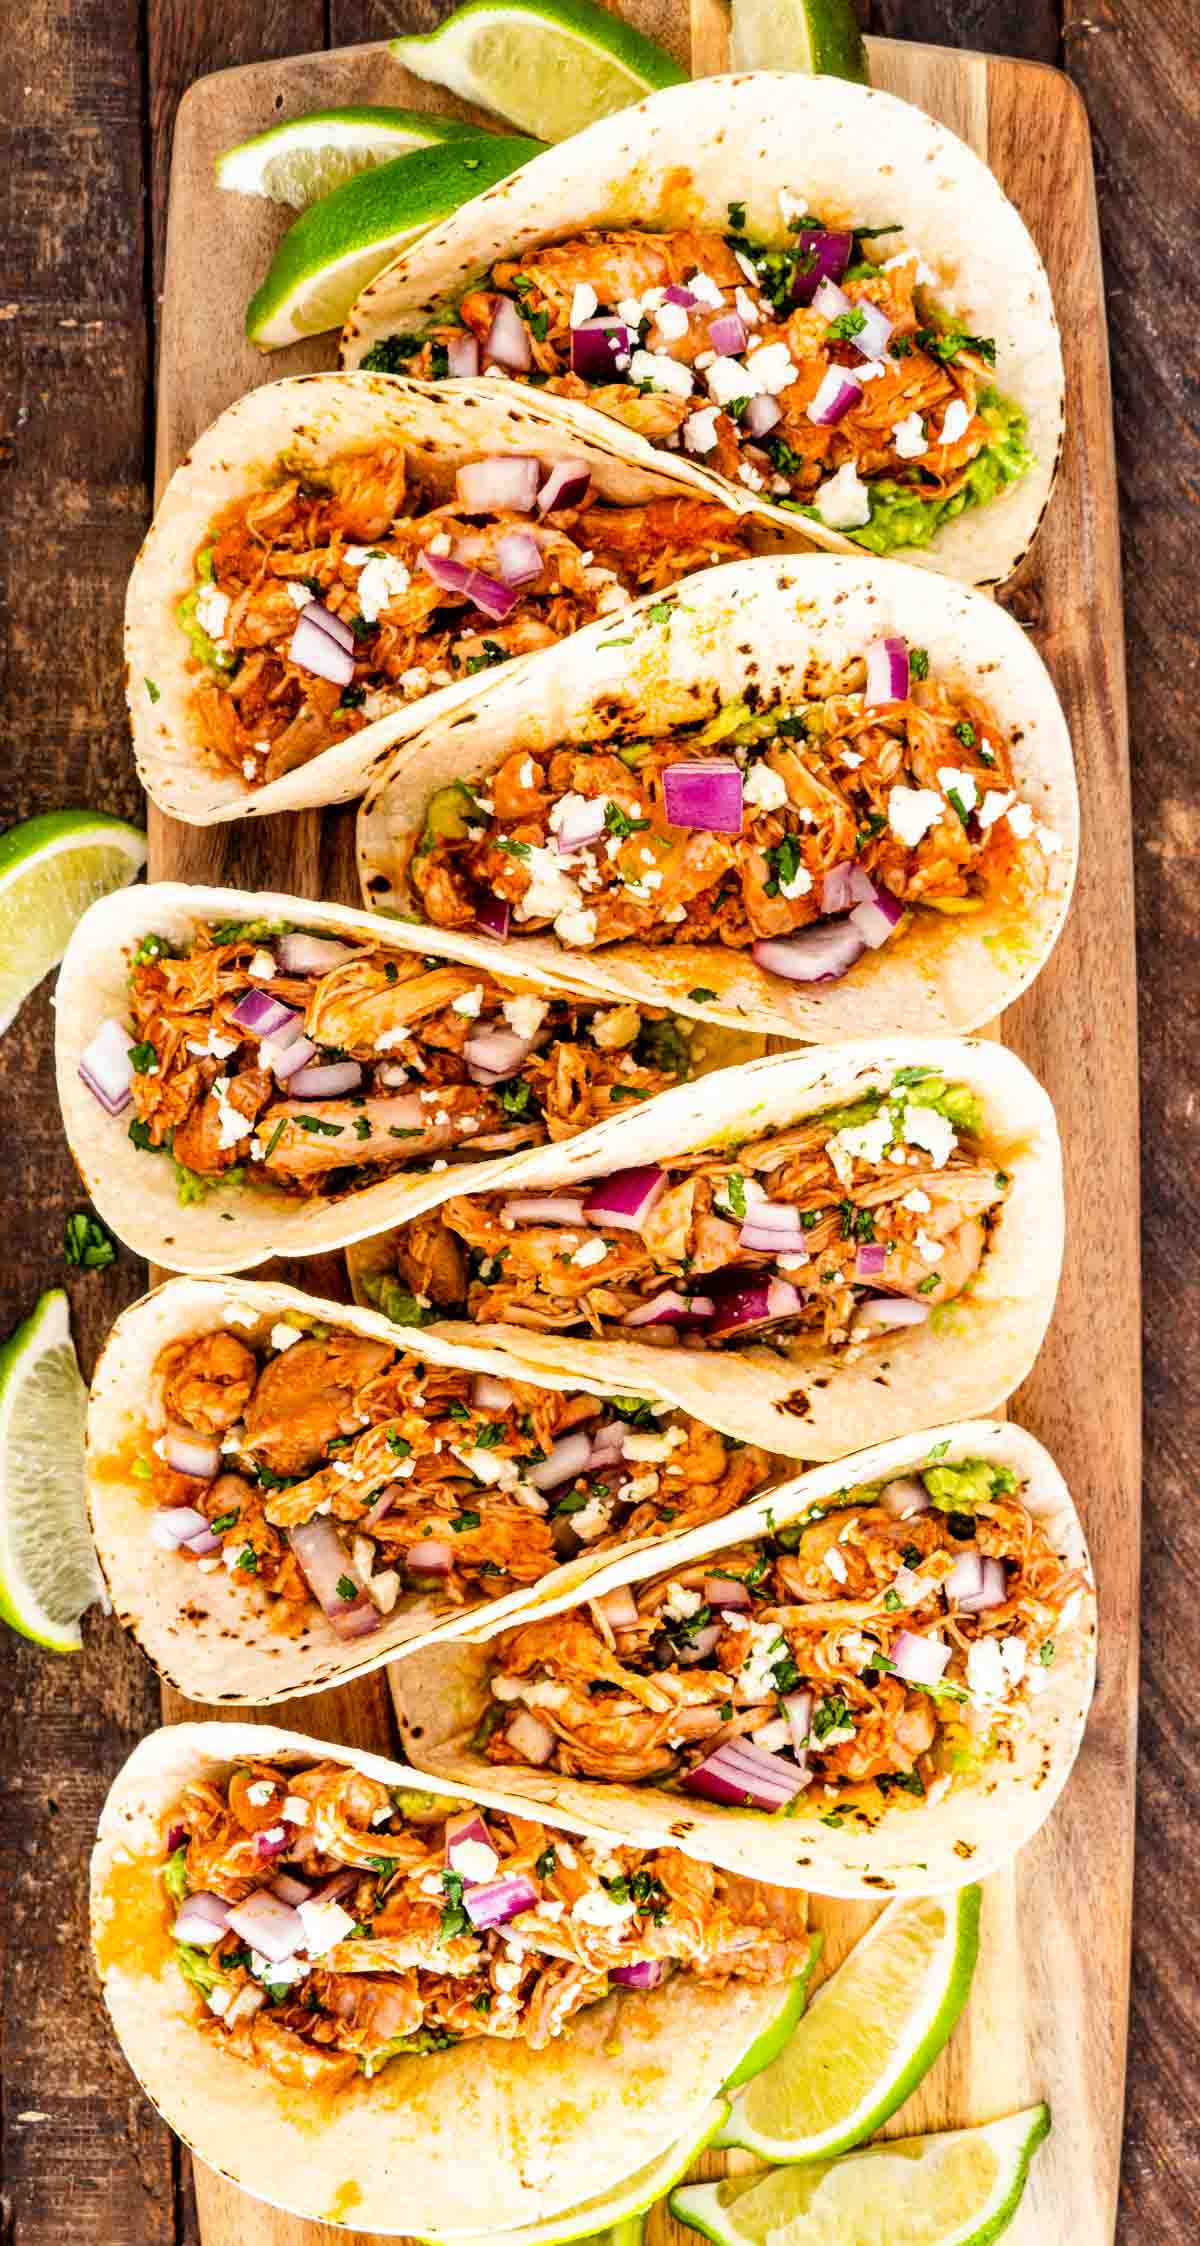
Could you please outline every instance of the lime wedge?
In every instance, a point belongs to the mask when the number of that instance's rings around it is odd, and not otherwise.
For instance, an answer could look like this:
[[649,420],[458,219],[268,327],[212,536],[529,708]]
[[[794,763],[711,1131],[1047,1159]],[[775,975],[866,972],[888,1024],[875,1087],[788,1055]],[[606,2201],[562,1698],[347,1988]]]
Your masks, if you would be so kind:
[[673,2213],[719,2246],[793,2246],[988,2246],[1008,2227],[1020,2202],[1033,2153],[1051,2127],[1048,2107],[1041,2105],[977,2128],[886,2142],[831,2163],[774,2170],[761,2176],[679,2187],[669,2195]]
[[828,75],[868,85],[869,79],[866,49],[851,0],[732,0],[729,64],[731,71],[778,70]]
[[245,331],[264,350],[282,347],[304,336],[341,326],[352,303],[375,275],[419,235],[542,151],[537,141],[477,132],[420,150],[359,174],[304,212],[285,233],[266,277],[247,308]]
[[[775,2018],[758,2035],[745,2051],[737,2065],[721,2087],[726,2096],[773,2065],[790,2041],[805,2010],[811,1976],[823,1946],[824,1934],[816,1933],[810,1937],[809,1955],[803,1970],[789,1982]],[[727,2142],[723,2128],[718,2141]]]
[[430,34],[392,40],[391,51],[408,70],[506,118],[517,127],[551,141],[561,140],[661,87],[683,82],[686,75],[664,51],[593,0],[470,0]]
[[570,2241],[582,2246],[636,2246],[641,2246],[646,2212],[684,2176],[694,2160],[707,2145],[729,2109],[722,2099],[709,2107],[695,2127],[664,2150],[660,2155],[604,2194],[584,2201],[576,2208],[521,2229],[472,2237],[457,2235],[446,2246],[487,2246],[502,2236],[504,2246],[567,2246]]
[[224,152],[215,162],[215,178],[220,188],[263,198],[300,210],[364,171],[430,145],[473,136],[473,129],[463,122],[416,110],[364,106],[314,112],[279,124]]
[[58,1653],[79,1650],[78,1618],[104,1591],[94,1552],[84,1497],[84,1437],[86,1394],[70,1336],[66,1295],[58,1288],[44,1294],[33,1313],[0,1348],[0,1617],[23,1635]]
[[718,2142],[748,2149],[775,2163],[813,2162],[845,2151],[872,2136],[919,2083],[945,2044],[965,2005],[978,1953],[980,1890],[977,1885],[950,1894],[897,1902],[890,1906],[813,1998],[805,2017],[774,2063],[740,2089]]
[[0,1033],[8,1027],[25,997],[61,959],[78,921],[94,901],[132,882],[147,861],[146,834],[121,820],[96,813],[70,810],[35,816],[0,836]]

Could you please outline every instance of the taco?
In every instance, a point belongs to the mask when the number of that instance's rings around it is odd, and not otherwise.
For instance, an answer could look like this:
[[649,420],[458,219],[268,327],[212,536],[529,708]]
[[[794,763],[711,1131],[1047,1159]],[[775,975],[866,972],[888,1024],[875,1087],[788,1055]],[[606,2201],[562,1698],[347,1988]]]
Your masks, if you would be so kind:
[[418,914],[437,928],[472,927],[485,903],[507,909],[510,953],[587,972],[591,984],[807,1040],[977,1027],[1018,996],[1043,966],[1069,907],[1077,853],[1078,811],[1069,733],[1049,676],[1018,624],[982,595],[889,563],[818,556],[797,560],[756,560],[719,569],[541,659],[535,672],[497,682],[487,700],[429,727],[381,770],[359,814],[359,874],[369,907]]
[[170,480],[131,577],[126,606],[127,688],[139,774],[156,804],[195,825],[345,800],[361,792],[381,750],[418,729],[428,714],[478,699],[495,667],[539,649],[695,568],[747,551],[748,525],[707,493],[684,492],[668,474],[623,463],[543,409],[538,400],[485,382],[444,393],[368,376],[309,375],[257,388],[221,415]]
[[464,1179],[501,1174],[513,1153],[581,1130],[725,1060],[762,1049],[758,1041],[626,999],[578,993],[567,976],[532,971],[480,934],[441,936],[351,910],[281,895],[167,884],[124,890],[92,907],[74,933],[58,979],[56,1025],[58,1088],[68,1139],[90,1196],[122,1240],[175,1270],[219,1271],[249,1267],[276,1253],[312,1254],[429,1208]]
[[424,236],[371,282],[349,314],[341,363],[438,379],[458,368],[498,371],[529,385],[579,431],[609,426],[611,444],[633,463],[667,459],[680,484],[716,494],[761,519],[800,528],[814,545],[904,555],[968,582],[1000,582],[1017,567],[1048,503],[1062,441],[1065,373],[1046,273],[1028,231],[987,166],[943,126],[893,95],[827,77],[766,73],[712,78],[662,91],[548,151]]
[[162,2116],[211,2168],[278,2208],[374,2234],[490,2232],[540,2220],[611,2187],[702,2123],[724,2080],[762,2065],[796,2021],[810,1959],[803,1898],[700,1867],[677,1851],[566,1835],[555,1816],[510,1810],[494,1785],[469,1798],[392,1760],[269,1727],[214,1723],[173,1726],[142,1741],[115,1780],[102,1813],[91,1873],[92,1942],[106,2003],[125,2056]]
[[394,1672],[397,1697],[413,1760],[466,1787],[488,1778],[522,1799],[646,1845],[667,1834],[685,1851],[742,1874],[847,1897],[926,1892],[980,1879],[1016,1853],[1040,1826],[1065,1783],[1082,1737],[1094,1683],[1096,1608],[1087,1544],[1067,1489],[1048,1452],[1020,1427],[976,1420],[909,1436],[825,1467],[721,1523],[639,1556],[618,1584],[549,1625],[533,1617],[492,1635],[484,1648],[441,1647]]
[[87,1488],[95,1543],[117,1614],[168,1680],[196,1701],[268,1703],[376,1668],[402,1650],[532,1608],[552,1612],[643,1547],[734,1511],[790,1471],[758,1446],[737,1442],[655,1396],[623,1395],[601,1366],[582,1378],[535,1371],[495,1348],[402,1331],[387,1319],[272,1283],[173,1279],[125,1311],[112,1330],[92,1384],[87,1427]]
[[428,1295],[437,1331],[510,1349],[531,1365],[606,1374],[629,1392],[655,1391],[732,1435],[816,1462],[960,1412],[992,1409],[1017,1386],[1032,1365],[1054,1305],[1063,1243],[1061,1156],[1052,1105],[1022,1063],[998,1044],[905,1041],[770,1058],[720,1072],[562,1147],[515,1158],[504,1178],[452,1197],[391,1236],[389,1271],[373,1245],[353,1264],[369,1298],[387,1308],[390,1288]]

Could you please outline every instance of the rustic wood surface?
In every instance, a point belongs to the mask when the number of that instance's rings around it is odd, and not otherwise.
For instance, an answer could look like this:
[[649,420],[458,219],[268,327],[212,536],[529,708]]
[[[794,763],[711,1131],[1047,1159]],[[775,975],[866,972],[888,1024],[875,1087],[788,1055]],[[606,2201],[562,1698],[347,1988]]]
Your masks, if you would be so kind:
[[[1200,2187],[1195,2135],[1200,2023],[1188,1937],[1199,1893],[1188,1816],[1190,1585],[1195,1539],[1188,1510],[1200,1446],[1186,1375],[1200,1320],[1190,1262],[1196,1197],[1188,1003],[1194,1020],[1196,815],[1187,790],[1184,696],[1192,571],[1185,572],[1185,494],[1195,487],[1196,443],[1184,390],[1192,280],[1188,165],[1194,148],[1195,17],[1179,0],[1078,10],[1074,4],[882,0],[871,26],[892,36],[999,49],[1065,65],[1086,97],[1094,133],[1108,283],[1124,537],[1141,943],[1148,1444],[1142,1783],[1129,2114],[1119,2235],[1124,2246],[1175,2246],[1196,2235]],[[149,387],[162,268],[168,151],[176,102],[196,75],[230,64],[427,26],[437,11],[425,5],[159,5],[145,22],[132,5],[78,0],[71,12],[12,15],[3,161],[8,247],[0,306],[8,347],[0,427],[5,711],[11,748],[0,821],[74,801],[130,812],[136,802],[121,710],[117,624],[125,574],[146,516],[151,469]],[[69,2232],[85,2246],[193,2246],[198,2233],[187,2165],[135,2091],[88,1994],[82,1925],[86,1844],[110,1773],[156,1712],[148,1672],[111,1624],[91,1623],[83,1662],[55,1663],[7,1637],[2,1647],[13,1743],[0,1798],[4,2242],[45,2246]],[[47,993],[24,1009],[0,1060],[12,1151],[3,1185],[7,1326],[59,1277],[62,1216],[79,1202],[54,1111]],[[1100,1855],[1083,1848],[1070,1894],[1025,1892],[1020,1930],[1060,1913],[1104,1933],[1121,1908]],[[114,1272],[71,1283],[78,1336],[85,1359],[142,1276],[124,1253]],[[1116,1319],[1130,1273],[1111,1249],[1132,1206],[1133,1178],[1116,1164],[1089,1246]],[[1101,1025],[1053,1013],[1057,985],[1047,982],[1044,1022],[1087,1107],[1093,1099]],[[1085,1334],[1073,1392],[1025,1399],[1031,1424],[1089,1427],[1113,1408],[1088,1374]],[[1102,854],[1080,899],[1101,967],[1115,935]],[[318,854],[315,824],[293,834],[297,887],[334,876],[340,852]],[[1121,1741],[1108,1677],[1098,1756],[1119,1781]],[[1113,620],[1087,616],[1098,679],[1118,648]],[[1052,1976],[1034,1992],[1039,2018],[1057,2011],[1071,1990]],[[1101,715],[1084,753],[1111,767],[1111,734]],[[206,2246],[251,2239],[234,2212],[223,2230],[206,2225]],[[1085,2195],[1064,2238],[1092,2243]],[[1029,615],[1041,632],[1069,634],[1079,618]],[[1063,2055],[1079,2071],[1112,2061],[1084,2047]],[[1103,2178],[1110,2148],[1095,2146],[1092,2176]],[[258,878],[249,854],[235,878]]]

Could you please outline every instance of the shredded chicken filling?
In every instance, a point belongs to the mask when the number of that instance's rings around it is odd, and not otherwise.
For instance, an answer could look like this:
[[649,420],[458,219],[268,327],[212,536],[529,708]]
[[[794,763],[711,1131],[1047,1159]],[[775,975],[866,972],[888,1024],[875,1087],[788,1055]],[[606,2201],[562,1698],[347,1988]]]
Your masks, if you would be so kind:
[[[744,1740],[799,1767],[817,1805],[851,1787],[924,1796],[992,1749],[1044,1686],[1084,1580],[1057,1557],[1009,1469],[975,1461],[858,1492],[760,1541],[749,1542],[628,1588],[637,1616],[610,1620],[601,1605],[515,1627],[491,1641],[493,1699],[478,1736],[490,1760],[507,1766],[529,1762],[529,1716],[546,1735],[538,1766],[585,1778],[682,1783],[725,1744]],[[956,1591],[965,1560],[1000,1563],[993,1604],[975,1613]],[[906,1681],[913,1639],[936,1652],[930,1685]]]
[[[228,1328],[168,1346],[156,1370],[167,1434],[146,1444],[149,1493],[166,1528],[180,1506],[204,1516],[199,1552],[182,1543],[181,1557],[206,1570],[224,1566],[236,1581],[253,1581],[277,1603],[275,1619],[286,1630],[311,1621],[314,1598],[340,1636],[362,1636],[408,1596],[449,1612],[537,1581],[585,1547],[600,1553],[632,1539],[672,1533],[726,1516],[772,1478],[772,1462],[763,1451],[731,1442],[680,1412],[663,1412],[632,1396],[608,1402],[512,1380],[483,1382],[355,1333],[302,1329],[284,1322],[258,1347]],[[212,1459],[194,1461],[179,1444],[212,1446]],[[218,1468],[209,1476],[182,1470],[172,1459]]]
[[[546,646],[695,568],[745,552],[744,534],[727,510],[706,500],[664,499],[622,509],[593,499],[537,517],[518,511],[475,512],[425,491],[400,446],[385,444],[299,473],[284,459],[274,479],[220,511],[195,557],[196,582],[179,603],[179,623],[191,640],[198,675],[191,696],[192,722],[205,753],[251,785],[274,781],[377,718],[433,690]],[[536,546],[541,568],[519,583],[517,601],[502,622],[490,621],[466,591],[447,590],[422,565],[423,554],[470,566],[505,584],[506,538]],[[353,632],[353,676],[344,686],[311,670],[290,652],[298,619],[312,599]]]
[[[535,1820],[390,1788],[334,1763],[284,1769],[259,1761],[236,1769],[227,1782],[195,1781],[180,1800],[164,1873],[173,1925],[195,1923],[197,1894],[214,1914],[215,1939],[180,1941],[180,1968],[206,2002],[201,2024],[224,2049],[292,2088],[333,2092],[397,2059],[484,2037],[519,2042],[539,2051],[564,2034],[573,2015],[621,1986],[620,1973],[642,1966],[641,1986],[679,1970],[705,1983],[784,1981],[808,1962],[803,1898],[693,1862],[671,1849],[653,1852],[564,1838]],[[275,1927],[276,1951],[295,1940],[290,1956],[268,1958],[236,1927],[219,1930],[220,1907],[269,1909],[281,1874],[290,1901]],[[495,1881],[520,1882],[519,1910],[502,1924],[490,1923],[486,1897]]]

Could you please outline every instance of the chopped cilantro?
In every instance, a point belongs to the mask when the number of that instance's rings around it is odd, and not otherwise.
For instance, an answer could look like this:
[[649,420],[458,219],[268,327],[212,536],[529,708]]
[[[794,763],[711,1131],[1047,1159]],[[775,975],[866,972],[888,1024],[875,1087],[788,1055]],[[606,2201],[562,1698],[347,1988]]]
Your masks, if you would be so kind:
[[299,1127],[314,1135],[333,1136],[342,1135],[343,1126],[336,1124],[315,1116],[305,1115],[296,1118]]
[[920,647],[912,647],[909,653],[910,678],[920,681],[926,680],[929,675],[929,657],[927,649]]
[[883,1604],[885,1611],[894,1612],[900,1609],[903,1603],[898,1593],[893,1589],[889,1589],[884,1596]]
[[477,1511],[464,1510],[450,1520],[449,1526],[457,1534],[480,1528],[481,1516]]
[[747,212],[744,200],[737,200],[728,202],[727,208],[730,227],[736,232],[743,232],[747,222]]
[[258,1556],[252,1546],[246,1545],[238,1555],[235,1565],[238,1571],[251,1575],[258,1575]]
[[345,1602],[352,1602],[358,1595],[358,1586],[349,1576],[342,1574],[337,1580],[335,1587],[337,1596]]
[[712,1001],[716,996],[715,991],[705,986],[696,986],[687,993],[688,997],[693,1003],[702,1004]]
[[649,819],[633,819],[614,801],[610,799],[605,804],[604,823],[606,832],[623,840],[635,833],[646,830],[650,825]]
[[66,1263],[75,1268],[94,1270],[106,1268],[115,1261],[116,1249],[113,1237],[98,1218],[83,1212],[66,1217],[63,1250]]
[[469,1920],[462,1901],[464,1881],[461,1875],[447,1869],[441,1874],[443,1887],[447,1900],[441,1914],[441,1938],[445,1942],[469,1930]]
[[1044,1668],[1052,1665],[1055,1658],[1056,1647],[1054,1641],[1046,1640],[1039,1650],[1038,1661]]
[[236,1525],[240,1517],[240,1507],[230,1510],[212,1519],[209,1526],[213,1532],[219,1534]]
[[468,675],[474,675],[482,670],[508,660],[508,650],[500,643],[491,638],[481,641],[481,652],[466,658],[465,669]]
[[388,1429],[385,1436],[386,1447],[395,1457],[404,1458],[410,1456],[412,1447],[410,1442],[401,1436],[393,1429]]
[[288,1118],[285,1116],[280,1119],[275,1126],[264,1150],[262,1158],[264,1162],[269,1160],[287,1127]]
[[421,352],[423,339],[415,334],[403,333],[380,338],[364,356],[361,364],[362,370],[395,373],[406,371],[406,363]]
[[506,837],[501,837],[496,843],[495,847],[503,853],[518,859],[526,859],[530,856],[531,846],[526,843]]
[[971,748],[976,744],[977,737],[975,728],[971,721],[964,719],[955,724],[953,729],[955,736],[964,747]]
[[146,676],[144,683],[149,700],[152,704],[156,704],[160,699],[160,690],[155,681]]
[[844,1696],[838,1692],[825,1696],[817,1705],[812,1721],[812,1737],[818,1745],[826,1739],[830,1733],[844,1728],[849,1720],[849,1710]]
[[838,316],[828,324],[826,332],[827,340],[849,340],[862,332],[866,324],[866,316],[861,307],[852,307],[850,311]]
[[548,1844],[536,1860],[534,1869],[536,1876],[540,1879],[547,1879],[552,1875],[557,1867],[557,1851],[554,1844]]

